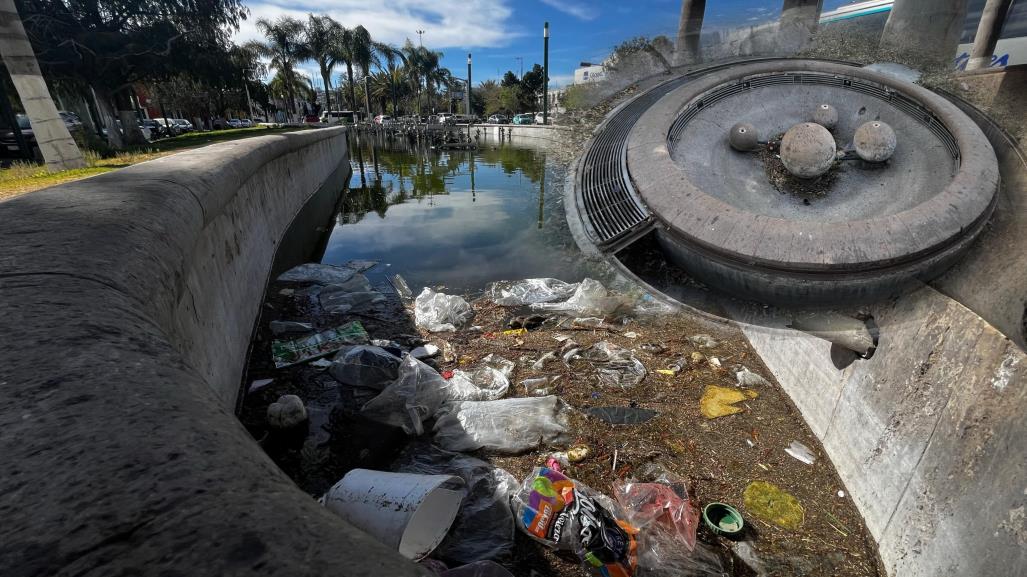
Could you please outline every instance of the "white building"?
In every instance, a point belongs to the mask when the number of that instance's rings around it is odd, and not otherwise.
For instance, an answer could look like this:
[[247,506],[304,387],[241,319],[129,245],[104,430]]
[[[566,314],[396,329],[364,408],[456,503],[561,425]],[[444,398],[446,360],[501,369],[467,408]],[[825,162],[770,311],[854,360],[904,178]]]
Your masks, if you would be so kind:
[[598,82],[606,78],[606,68],[602,65],[590,65],[577,68],[574,73],[574,84],[582,84]]

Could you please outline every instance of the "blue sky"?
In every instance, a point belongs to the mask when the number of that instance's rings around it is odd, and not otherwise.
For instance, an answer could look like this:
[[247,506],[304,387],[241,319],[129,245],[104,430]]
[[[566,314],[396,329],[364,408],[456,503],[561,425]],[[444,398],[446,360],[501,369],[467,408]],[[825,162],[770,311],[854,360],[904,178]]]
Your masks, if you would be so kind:
[[[376,39],[400,45],[407,37],[417,43],[417,30],[424,30],[423,41],[425,46],[444,52],[444,64],[460,76],[466,75],[466,54],[473,53],[475,84],[489,78],[497,78],[508,69],[519,73],[518,57],[522,57],[525,71],[535,62],[542,63],[542,30],[544,21],[550,21],[550,77],[556,85],[567,84],[580,61],[600,61],[621,41],[638,35],[675,37],[680,0],[493,0],[279,0],[259,1],[245,0],[252,14],[235,36],[241,42],[258,36],[253,23],[258,18],[288,14],[303,18],[310,12],[327,13],[348,27],[363,24]],[[708,0],[704,25],[708,28],[754,24],[776,18],[781,6],[781,0]],[[826,0],[824,10],[834,9],[848,0]],[[307,63],[300,68],[317,79],[316,67]]]

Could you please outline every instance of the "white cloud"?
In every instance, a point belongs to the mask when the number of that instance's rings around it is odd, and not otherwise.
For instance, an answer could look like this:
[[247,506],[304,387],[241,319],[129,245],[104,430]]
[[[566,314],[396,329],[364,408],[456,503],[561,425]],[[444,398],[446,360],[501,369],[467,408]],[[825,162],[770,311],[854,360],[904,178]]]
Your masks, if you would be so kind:
[[541,0],[541,2],[557,10],[583,20],[593,20],[599,15],[598,11],[591,8],[586,4],[580,4],[574,1],[562,0]]
[[282,14],[305,20],[308,13],[328,14],[348,28],[363,24],[376,40],[400,45],[407,39],[417,42],[417,30],[424,30],[424,44],[434,49],[504,46],[519,34],[511,29],[512,10],[507,4],[507,0],[381,0],[374,2],[363,0],[324,0],[307,5],[303,1],[268,0],[259,2],[246,2],[251,14],[235,35],[235,41],[240,43],[261,37],[254,24],[258,18],[274,19]]

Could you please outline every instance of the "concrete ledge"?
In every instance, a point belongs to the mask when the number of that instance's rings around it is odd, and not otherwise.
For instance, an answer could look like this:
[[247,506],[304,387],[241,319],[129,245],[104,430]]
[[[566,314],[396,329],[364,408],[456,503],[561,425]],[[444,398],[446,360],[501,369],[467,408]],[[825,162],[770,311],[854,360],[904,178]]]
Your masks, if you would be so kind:
[[967,308],[927,286],[895,302],[870,308],[880,329],[879,346],[871,359],[858,361],[841,371],[833,366],[829,342],[773,324],[760,309],[732,310],[750,341],[819,438],[864,517],[891,577],[1018,575],[1027,564],[1027,529],[1025,521],[1027,470],[1022,451],[1027,441],[1027,358],[1015,344]]
[[0,330],[5,335],[0,365],[0,449],[6,471],[0,482],[0,565],[5,575],[423,575],[421,570],[321,508],[279,471],[235,418],[233,410],[249,338],[279,239],[302,206],[322,185],[342,186],[348,173],[346,132],[338,128],[262,137],[206,147],[82,181],[40,191],[0,204],[3,252],[0,256]]

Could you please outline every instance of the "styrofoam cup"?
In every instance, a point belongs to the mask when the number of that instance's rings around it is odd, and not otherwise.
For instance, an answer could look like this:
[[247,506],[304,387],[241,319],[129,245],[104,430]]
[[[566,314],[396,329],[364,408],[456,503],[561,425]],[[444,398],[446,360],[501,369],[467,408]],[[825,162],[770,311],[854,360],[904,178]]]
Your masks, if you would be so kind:
[[322,502],[327,508],[406,557],[415,561],[427,556],[441,543],[454,521],[466,492],[463,479],[448,475],[428,475],[386,472],[363,469],[354,469],[348,473],[323,496]]

